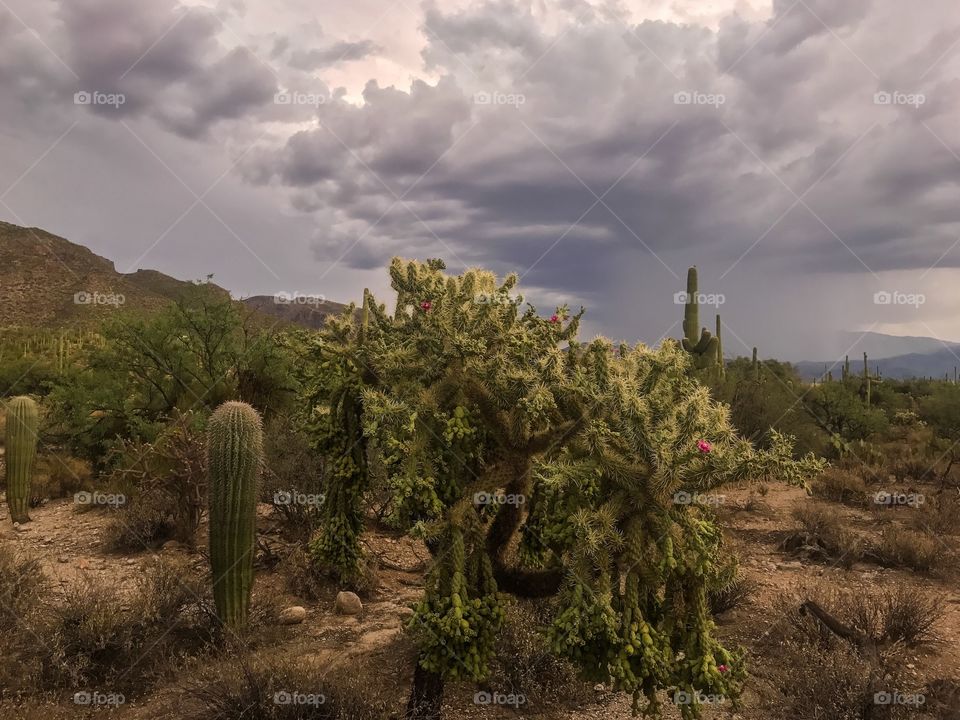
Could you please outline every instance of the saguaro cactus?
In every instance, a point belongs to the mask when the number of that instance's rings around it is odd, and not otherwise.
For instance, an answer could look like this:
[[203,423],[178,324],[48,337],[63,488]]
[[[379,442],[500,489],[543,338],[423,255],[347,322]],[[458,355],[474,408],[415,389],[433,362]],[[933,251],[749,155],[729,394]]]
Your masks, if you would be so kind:
[[253,582],[253,571],[257,486],[263,460],[262,424],[259,414],[246,403],[229,401],[221,405],[211,416],[208,432],[209,511],[210,519],[209,552],[213,578],[214,600],[220,621],[230,627],[242,626],[246,621]]
[[[758,359],[758,354],[757,347],[753,347],[752,352],[752,366],[754,374],[754,378],[756,382],[760,382],[761,378],[761,367],[760,363]],[[831,379],[832,381],[832,374]]]
[[861,397],[867,406],[871,405],[872,385],[875,382],[880,382],[879,371],[874,375],[869,374],[868,357],[866,352],[863,353],[864,362],[861,387],[860,392]]
[[694,367],[698,369],[705,369],[713,367],[716,363],[718,340],[712,336],[706,329],[699,326],[699,314],[698,301],[699,297],[697,267],[688,268],[687,285],[683,325],[684,335],[682,342],[683,348],[693,356]]
[[717,343],[716,354],[718,370],[721,379],[725,374],[725,368],[722,341],[722,326],[720,313],[716,314],[716,335]]
[[21,396],[11,399],[7,405],[6,430],[5,442],[7,499],[11,514],[12,521],[22,523],[30,520],[28,513],[32,472],[35,458],[38,434],[38,405],[29,397]]

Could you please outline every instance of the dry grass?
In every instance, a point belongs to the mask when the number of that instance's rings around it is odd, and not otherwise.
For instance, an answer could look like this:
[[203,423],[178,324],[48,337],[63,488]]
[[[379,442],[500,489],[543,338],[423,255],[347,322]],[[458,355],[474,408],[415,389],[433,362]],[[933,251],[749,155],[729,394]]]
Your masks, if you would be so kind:
[[811,489],[814,496],[828,500],[855,506],[865,505],[868,499],[868,490],[864,479],[854,471],[829,466],[811,485]]
[[795,509],[792,516],[800,523],[800,529],[788,537],[783,544],[783,549],[799,554],[803,554],[814,559],[834,561],[849,567],[863,556],[865,545],[863,539],[846,525],[843,518],[837,508],[818,502],[807,502]]
[[929,534],[899,527],[891,527],[883,531],[879,542],[871,551],[881,564],[892,567],[904,567],[925,573],[935,574],[945,567],[948,551],[940,541]]

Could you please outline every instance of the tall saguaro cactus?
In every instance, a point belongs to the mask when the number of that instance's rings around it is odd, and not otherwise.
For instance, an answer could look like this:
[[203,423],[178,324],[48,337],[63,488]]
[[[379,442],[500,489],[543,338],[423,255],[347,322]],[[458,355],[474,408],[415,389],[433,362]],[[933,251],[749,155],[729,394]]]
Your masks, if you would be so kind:
[[725,368],[723,352],[722,337],[722,326],[720,313],[716,314],[716,338],[717,342],[716,355],[718,371],[720,377],[722,378],[725,374]]
[[5,442],[7,499],[11,514],[12,521],[21,523],[30,521],[28,511],[32,472],[35,458],[38,434],[38,419],[39,415],[37,405],[30,397],[20,396],[12,399],[7,405],[6,430]]
[[693,364],[696,369],[705,369],[713,367],[716,363],[718,344],[717,338],[713,337],[705,328],[701,328],[699,324],[699,300],[697,268],[693,266],[688,269],[683,326],[684,336],[682,343],[683,348],[693,356]]
[[209,509],[210,521],[209,550],[213,579],[214,599],[219,619],[225,626],[238,627],[246,623],[253,578],[257,486],[263,460],[262,424],[259,414],[247,403],[230,401],[221,405],[211,416],[208,431]]

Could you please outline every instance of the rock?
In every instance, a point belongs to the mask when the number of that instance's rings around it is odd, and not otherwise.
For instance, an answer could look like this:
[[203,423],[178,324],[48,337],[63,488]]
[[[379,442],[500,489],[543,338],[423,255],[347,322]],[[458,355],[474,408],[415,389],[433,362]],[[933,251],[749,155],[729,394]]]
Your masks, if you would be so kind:
[[597,683],[593,688],[595,692],[603,692],[605,691],[605,687],[603,683]]
[[281,611],[278,617],[278,621],[283,625],[293,625],[302,623],[306,617],[306,609],[301,606],[291,606]]
[[125,562],[126,565],[131,566],[136,564],[136,559],[132,558],[128,558]]
[[397,615],[401,621],[406,621],[410,619],[415,613],[414,609],[410,607],[400,607],[397,611]]
[[178,541],[174,540],[170,540],[163,543],[161,547],[161,551],[179,551],[185,549],[183,544]]
[[361,600],[355,593],[347,591],[342,591],[337,594],[334,611],[339,614],[350,615],[358,615],[362,613],[363,608]]
[[61,555],[57,557],[57,561],[62,564],[65,564],[69,562],[69,558],[67,556]]

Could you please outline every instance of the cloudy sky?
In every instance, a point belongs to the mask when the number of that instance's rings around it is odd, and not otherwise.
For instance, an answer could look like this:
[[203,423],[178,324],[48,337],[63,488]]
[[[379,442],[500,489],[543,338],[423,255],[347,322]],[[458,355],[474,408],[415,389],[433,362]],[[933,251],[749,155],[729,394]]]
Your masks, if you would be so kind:
[[49,229],[116,261],[119,271],[155,268],[186,279],[210,274],[236,294],[315,293],[346,302],[363,287],[386,291],[385,265],[391,256],[443,257],[452,270],[474,265],[520,274],[528,296],[545,310],[559,303],[588,307],[587,333],[649,342],[680,333],[681,310],[673,303],[689,265],[699,265],[702,292],[721,295],[727,354],[760,352],[793,359],[820,357],[837,329],[960,338],[960,201],[960,13],[954,0],[716,0],[592,0],[353,0],[231,0],[179,3],[172,0],[0,0],[0,220]]

